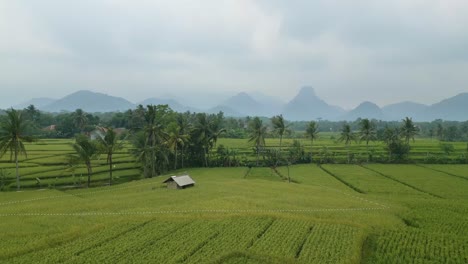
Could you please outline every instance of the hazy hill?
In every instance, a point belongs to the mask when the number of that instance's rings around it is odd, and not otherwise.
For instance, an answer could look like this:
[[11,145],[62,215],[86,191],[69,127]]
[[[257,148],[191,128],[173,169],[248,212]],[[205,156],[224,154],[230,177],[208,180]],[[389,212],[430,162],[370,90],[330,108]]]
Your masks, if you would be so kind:
[[319,118],[334,120],[344,113],[339,108],[328,104],[317,96],[313,88],[308,86],[304,86],[306,87],[302,87],[298,94],[288,103],[284,106],[283,113],[286,119],[293,120],[313,120]]
[[225,106],[226,106],[231,109],[232,109],[237,112],[247,115],[264,115],[265,110],[262,104],[257,101],[251,97],[251,96],[244,92],[242,92],[238,94],[229,98],[220,105]]
[[34,105],[37,109],[41,109],[46,106],[54,102],[57,99],[42,97],[40,98],[34,98],[28,101],[22,103],[15,106],[13,106],[13,108],[18,109],[23,109],[29,106],[30,105]]
[[[397,121],[402,119],[408,116],[412,116],[416,120],[426,120],[425,116],[429,106],[423,104],[407,101],[399,103],[392,104],[382,107],[382,111],[387,121],[388,120]],[[429,120],[433,120],[430,117]]]
[[358,106],[344,115],[342,119],[352,121],[361,118],[365,118],[372,119],[382,120],[386,119],[380,107],[375,104],[367,101],[362,103]]
[[282,110],[285,104],[285,102],[276,97],[264,94],[260,92],[253,92],[248,94],[251,96],[251,97],[262,105],[264,111],[264,115],[267,116],[273,116],[279,114]]
[[431,105],[428,110],[428,114],[431,120],[438,119],[450,120],[455,121],[464,121],[468,120],[468,93],[462,93],[455,96],[441,101],[441,102]]
[[42,110],[50,112],[73,111],[79,108],[84,110],[88,112],[100,112],[123,111],[134,108],[135,106],[134,104],[122,98],[99,93],[84,90],[76,92],[55,101],[43,107]]

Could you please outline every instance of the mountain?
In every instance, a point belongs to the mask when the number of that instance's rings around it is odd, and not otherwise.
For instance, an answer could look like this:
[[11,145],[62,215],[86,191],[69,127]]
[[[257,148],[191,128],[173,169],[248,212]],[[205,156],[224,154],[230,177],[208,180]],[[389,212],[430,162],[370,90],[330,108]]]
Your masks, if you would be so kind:
[[286,119],[295,121],[306,120],[312,120],[320,118],[331,120],[335,120],[345,112],[341,109],[335,106],[331,106],[317,96],[313,88],[309,86],[306,86],[301,88],[298,94],[288,103],[284,106],[283,110],[283,114]]
[[184,112],[188,111],[193,112],[198,112],[198,110],[194,108],[188,107],[181,104],[177,101],[174,99],[153,98],[152,98],[150,98],[145,100],[138,103],[136,104],[140,104],[144,106],[151,105],[168,105],[173,111],[178,112]]
[[441,101],[441,102],[434,104],[430,106],[427,112],[428,116],[430,116],[430,120],[439,119],[455,121],[464,121],[468,120],[468,93],[461,93],[455,96]]
[[[387,120],[398,121],[404,118],[410,114],[415,120],[424,120],[428,119],[425,116],[429,106],[423,104],[407,101],[399,103],[392,104],[382,107],[382,111]],[[428,120],[433,120],[429,118]]]
[[[241,92],[236,95],[229,98],[219,105],[213,108],[208,111],[213,111],[213,109],[224,109],[229,111],[237,116],[264,116],[269,114],[267,107],[263,104],[254,99],[248,94],[244,92]],[[227,113],[224,114],[228,115]]]
[[343,118],[344,120],[353,121],[359,118],[366,118],[371,119],[384,120],[384,115],[380,107],[375,104],[367,101],[362,103],[358,106],[344,115]]
[[51,112],[70,111],[74,111],[79,108],[85,111],[90,112],[101,112],[124,111],[135,107],[134,104],[122,98],[108,95],[100,93],[93,92],[85,90],[81,90],[66,96],[51,103],[43,107],[41,110]]
[[267,116],[273,116],[279,114],[283,108],[285,104],[285,102],[276,97],[267,95],[260,92],[253,92],[249,94],[251,95],[251,97],[262,105],[264,109],[264,115]]
[[57,99],[42,97],[40,98],[34,98],[30,100],[19,104],[15,106],[12,107],[15,109],[23,109],[29,106],[29,105],[33,105],[38,109],[42,109],[43,107],[52,103]]

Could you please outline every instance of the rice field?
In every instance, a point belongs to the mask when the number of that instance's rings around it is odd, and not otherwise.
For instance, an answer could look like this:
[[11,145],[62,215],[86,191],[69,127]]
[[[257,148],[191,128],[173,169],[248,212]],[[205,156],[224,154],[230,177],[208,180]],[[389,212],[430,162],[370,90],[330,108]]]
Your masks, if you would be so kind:
[[288,167],[280,167],[276,171],[269,168],[233,168],[185,169],[196,181],[196,187],[183,190],[166,189],[162,182],[168,176],[132,181],[122,184],[95,188],[62,190],[52,189],[0,193],[0,262],[5,263],[468,263],[468,181],[450,174],[468,171],[468,166],[460,165],[453,169],[445,165],[431,165],[427,168],[416,165],[308,165],[289,166],[290,184],[286,179]]
[[[364,164],[360,165],[328,164],[321,165],[305,164],[277,168],[255,167],[181,169],[170,174],[152,179],[142,179],[140,170],[127,148],[115,154],[114,181],[121,184],[107,186],[109,169],[104,155],[93,162],[92,185],[97,188],[84,189],[86,170],[82,165],[69,166],[67,156],[72,153],[71,140],[43,140],[27,145],[28,157],[21,157],[20,168],[22,192],[15,192],[14,164],[10,163],[8,154],[0,160],[0,168],[5,172],[0,185],[6,192],[0,192],[0,263],[468,263],[468,165],[416,164]],[[180,191],[166,189],[163,180],[170,175],[188,172],[197,182],[195,187]],[[246,140],[220,139],[219,144],[240,148],[251,159],[256,158]],[[315,150],[329,143],[338,157],[346,158],[346,150],[327,137],[313,144]],[[414,146],[411,156],[428,149],[431,144],[423,141]],[[279,142],[275,139],[267,139],[267,145],[275,146]],[[353,151],[366,150],[363,145],[353,145]],[[283,144],[287,146],[293,141],[286,139]],[[457,146],[461,154],[463,144]],[[304,139],[305,148],[311,148]]]

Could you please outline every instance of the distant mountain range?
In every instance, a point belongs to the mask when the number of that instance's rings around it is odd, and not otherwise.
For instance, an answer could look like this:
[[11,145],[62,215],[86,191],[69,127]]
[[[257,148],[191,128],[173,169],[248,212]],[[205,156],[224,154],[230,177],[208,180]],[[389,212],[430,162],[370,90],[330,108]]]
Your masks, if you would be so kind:
[[426,105],[408,101],[385,106],[381,108],[372,102],[364,102],[348,112],[337,106],[330,105],[317,96],[313,88],[308,85],[300,89],[298,93],[291,101],[284,103],[276,98],[260,94],[251,95],[244,92],[231,96],[216,106],[208,109],[198,109],[184,105],[173,99],[150,98],[135,104],[123,98],[84,90],[73,93],[60,99],[42,98],[35,98],[13,107],[19,109],[24,108],[31,104],[35,105],[39,110],[50,112],[73,111],[79,108],[89,112],[100,112],[123,111],[134,108],[139,104],[144,105],[168,104],[175,112],[198,112],[217,113],[221,111],[227,116],[237,117],[250,116],[265,116],[269,117],[282,113],[286,119],[294,121],[323,119],[328,120],[355,120],[359,118],[368,118],[380,120],[399,120],[407,116],[413,117],[414,121],[431,121],[437,119],[460,121],[468,120],[468,93],[462,93],[446,99],[432,105]]

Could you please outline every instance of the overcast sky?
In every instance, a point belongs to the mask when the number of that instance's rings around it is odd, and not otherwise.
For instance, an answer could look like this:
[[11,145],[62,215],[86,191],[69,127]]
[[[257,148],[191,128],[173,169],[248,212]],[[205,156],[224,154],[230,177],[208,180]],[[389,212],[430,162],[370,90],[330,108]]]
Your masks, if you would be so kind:
[[381,105],[404,100],[432,103],[468,90],[468,1],[464,0],[367,0],[340,1],[330,0],[169,0],[165,1],[151,0],[0,0],[0,107],[6,107],[34,97],[61,97],[77,90],[86,89],[124,97],[134,102],[150,97],[166,95],[202,95],[212,92],[218,95],[256,91],[289,100],[302,85],[312,85],[318,95],[330,103],[350,109],[366,99]]

